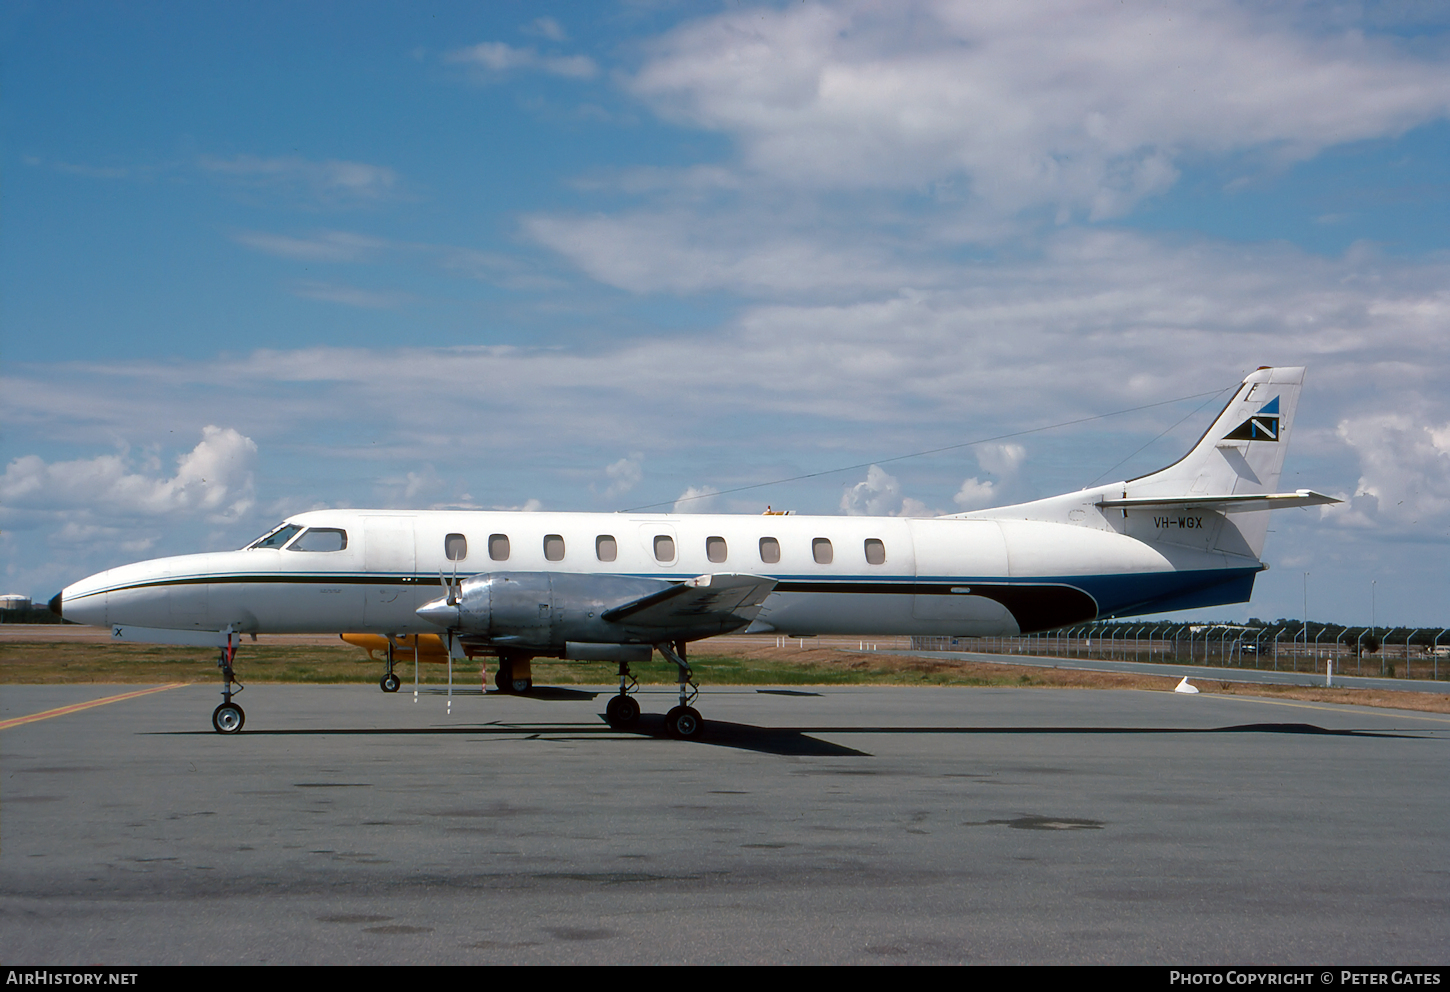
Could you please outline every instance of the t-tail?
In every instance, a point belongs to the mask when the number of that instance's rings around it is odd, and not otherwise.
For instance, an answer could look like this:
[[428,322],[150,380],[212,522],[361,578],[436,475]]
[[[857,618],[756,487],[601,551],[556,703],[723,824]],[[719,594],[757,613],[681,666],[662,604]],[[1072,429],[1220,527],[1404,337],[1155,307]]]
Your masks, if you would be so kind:
[[1305,372],[1303,367],[1263,367],[1249,374],[1203,436],[1183,458],[1161,470],[1129,480],[1029,503],[958,515],[963,517],[1048,520],[1102,526],[1166,549],[1177,547],[1233,559],[1260,560],[1268,527],[1268,509],[1334,504],[1339,500],[1310,490],[1277,491]]

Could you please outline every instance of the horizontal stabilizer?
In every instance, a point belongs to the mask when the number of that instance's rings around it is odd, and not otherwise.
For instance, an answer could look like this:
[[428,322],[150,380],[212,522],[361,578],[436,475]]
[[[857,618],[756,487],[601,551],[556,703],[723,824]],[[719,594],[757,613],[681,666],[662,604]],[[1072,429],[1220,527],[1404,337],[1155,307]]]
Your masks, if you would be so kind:
[[680,632],[696,629],[731,629],[744,626],[754,619],[776,583],[774,578],[742,574],[723,573],[703,575],[601,613],[602,619],[635,627],[664,628]]
[[1170,508],[1202,508],[1228,512],[1239,512],[1334,504],[1342,500],[1309,490],[1299,490],[1293,493],[1245,494],[1241,495],[1203,495],[1172,497],[1140,497],[1105,499],[1096,503],[1097,507],[1121,509]]

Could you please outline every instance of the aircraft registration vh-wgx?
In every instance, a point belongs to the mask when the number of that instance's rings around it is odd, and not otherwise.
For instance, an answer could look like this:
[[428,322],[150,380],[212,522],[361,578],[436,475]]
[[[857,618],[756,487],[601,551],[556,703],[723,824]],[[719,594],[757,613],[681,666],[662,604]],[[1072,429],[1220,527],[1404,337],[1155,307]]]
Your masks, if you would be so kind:
[[697,687],[686,659],[686,643],[725,633],[1012,636],[1107,618],[1247,602],[1259,571],[1269,509],[1339,502],[1310,490],[1276,493],[1304,369],[1264,367],[1250,374],[1199,442],[1179,462],[1142,477],[1021,504],[930,518],[840,516],[451,511],[319,510],[294,515],[242,550],[156,559],[103,571],[65,588],[50,604],[69,621],[110,626],[116,640],[218,645],[224,697],[212,724],[222,734],[241,730],[245,714],[233,700],[233,661],[241,634],[336,633],[384,635],[390,647],[384,691],[397,691],[391,646],[440,638],[449,658],[495,656],[497,686],[506,691],[527,691],[534,657],[618,662],[619,688],[605,714],[615,727],[633,727],[641,715],[629,666],[648,661],[655,650],[678,669],[679,703],[666,716],[667,732],[682,739],[698,735]]

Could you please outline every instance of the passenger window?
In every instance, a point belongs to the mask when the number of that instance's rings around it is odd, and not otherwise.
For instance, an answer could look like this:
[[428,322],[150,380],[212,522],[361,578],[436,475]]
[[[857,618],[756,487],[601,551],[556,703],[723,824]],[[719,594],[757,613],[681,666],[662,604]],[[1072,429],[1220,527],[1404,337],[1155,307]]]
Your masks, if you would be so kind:
[[831,543],[829,539],[819,537],[812,540],[812,549],[814,561],[819,564],[830,564],[833,559],[833,552]]
[[667,535],[657,535],[654,539],[653,546],[656,559],[661,562],[669,562],[675,559],[675,548],[673,536]]
[[721,563],[727,560],[728,550],[726,540],[721,536],[707,537],[706,543],[707,559],[713,563]]
[[884,543],[878,539],[866,539],[864,547],[866,560],[869,565],[882,565],[885,561],[885,554]]
[[494,561],[507,561],[510,556],[510,542],[507,535],[499,534],[494,534],[489,537],[488,542],[489,558]]
[[596,555],[598,560],[602,562],[614,562],[617,558],[617,543],[615,537],[611,535],[601,535],[596,538]]
[[565,543],[561,535],[553,534],[544,536],[543,545],[545,558],[549,561],[558,561],[563,560],[565,553]]
[[288,550],[314,552],[333,552],[345,549],[347,545],[346,532],[340,529],[324,528],[310,528],[289,546]]
[[456,533],[445,536],[445,555],[448,561],[459,561],[467,558],[467,538],[461,534]]
[[770,564],[778,563],[780,559],[780,548],[778,540],[773,537],[762,537],[759,543],[760,557],[762,562]]

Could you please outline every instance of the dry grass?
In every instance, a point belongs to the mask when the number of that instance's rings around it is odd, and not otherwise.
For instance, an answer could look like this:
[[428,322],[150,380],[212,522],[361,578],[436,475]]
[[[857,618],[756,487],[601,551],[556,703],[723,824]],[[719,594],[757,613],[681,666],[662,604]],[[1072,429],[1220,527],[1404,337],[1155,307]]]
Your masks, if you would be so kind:
[[[1178,677],[1110,673],[851,651],[831,646],[776,646],[773,639],[734,638],[691,653],[690,662],[701,685],[864,685],[1125,688],[1171,691]],[[0,684],[220,682],[214,649],[114,643],[98,639],[55,640],[0,640]],[[384,666],[359,649],[320,638],[267,638],[259,643],[243,643],[235,664],[243,682],[316,684],[377,683]],[[1413,692],[1292,687],[1194,680],[1200,692],[1450,713],[1450,696]],[[604,663],[566,663],[542,659],[534,661],[533,678],[539,685],[610,684],[617,678],[615,665]],[[637,679],[644,684],[672,684],[675,671],[657,658],[652,664],[634,666]],[[455,685],[478,684],[482,665],[476,661],[454,663]],[[422,665],[420,681],[433,686],[447,682],[445,665]],[[412,661],[400,662],[398,672],[405,682],[412,682]]]

